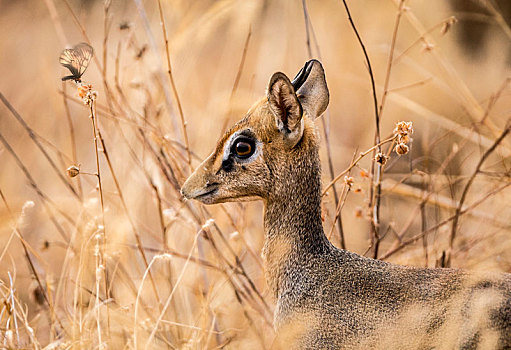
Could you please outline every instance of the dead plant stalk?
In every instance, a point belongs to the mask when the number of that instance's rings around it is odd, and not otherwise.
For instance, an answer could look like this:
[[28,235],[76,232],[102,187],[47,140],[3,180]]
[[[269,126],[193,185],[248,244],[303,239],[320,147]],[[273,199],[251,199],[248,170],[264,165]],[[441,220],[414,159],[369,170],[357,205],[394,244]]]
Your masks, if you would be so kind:
[[483,164],[490,155],[495,151],[498,146],[505,138],[511,130],[511,118],[507,122],[507,123],[505,128],[501,134],[495,141],[493,145],[488,149],[487,149],[481,157],[477,165],[464,188],[455,213],[451,229],[449,247],[452,252],[453,245],[456,235],[459,218],[461,212],[469,190],[476,176],[478,175]]
[[[99,155],[98,130],[95,107],[95,97],[92,97],[89,104],[90,112],[90,116],[93,132],[93,136],[96,167],[96,175],[98,182],[98,187],[101,210],[101,227],[98,231],[101,237],[101,244],[96,261],[96,269],[102,269],[104,277],[104,286],[106,302],[107,316],[107,331],[109,334],[110,323],[108,298],[109,300],[109,281],[105,257],[105,253],[107,245],[107,237],[105,223],[104,196],[103,193]],[[99,287],[98,276],[96,273],[96,282],[97,286],[96,295],[96,303],[99,344],[102,344],[101,338],[100,319]]]
[[[333,164],[331,148],[329,123],[330,119],[330,112],[328,108],[321,120],[321,122],[324,134],[327,154],[328,168],[331,182],[335,177],[335,172]],[[313,59],[311,44],[311,31],[315,41],[317,54],[319,59],[322,60],[319,45],[314,34],[314,30],[307,7],[306,0],[302,0],[302,4],[304,15],[306,34],[306,41],[309,57],[309,58]],[[334,219],[334,227],[337,220],[339,234],[340,246],[342,249],[346,249],[345,237],[342,220],[342,216],[338,215],[337,219]],[[334,204],[337,209],[339,206],[339,196],[336,187],[333,185]]]
[[[373,231],[372,244],[374,247],[374,257],[376,257],[378,253],[379,238],[379,214],[381,191],[381,181],[382,165],[374,161],[373,160],[371,164],[372,182],[368,205],[372,210],[372,218],[371,222]],[[372,91],[374,109],[375,119],[375,135],[374,142],[376,146],[373,153],[381,152],[380,139],[380,118],[374,76],[370,60],[367,51],[353,20],[348,6],[346,0],[341,0],[344,6],[351,26],[361,48],[366,62],[370,79]]]
[[353,161],[352,162],[348,168],[347,168],[338,175],[323,189],[322,196],[325,196],[328,190],[339,180],[345,175],[362,160],[365,156],[379,147],[390,142],[393,142],[396,138],[396,136],[392,136],[377,144],[365,151],[360,153],[358,157]]
[[168,73],[170,82],[176,101],[180,118],[182,129],[185,147],[188,163],[189,171],[192,172],[193,168],[192,169],[191,158],[192,160],[189,144],[187,129],[187,125],[182,108],[181,102],[179,96],[173,77],[170,56],[167,33],[162,9],[161,0],[158,0],[158,5],[161,25],[165,44],[167,65]]

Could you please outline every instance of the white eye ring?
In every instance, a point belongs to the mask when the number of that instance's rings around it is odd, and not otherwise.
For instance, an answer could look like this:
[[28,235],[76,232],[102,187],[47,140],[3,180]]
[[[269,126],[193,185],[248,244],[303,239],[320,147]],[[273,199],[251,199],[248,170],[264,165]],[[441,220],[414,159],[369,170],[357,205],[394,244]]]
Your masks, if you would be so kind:
[[[257,157],[261,150],[261,144],[263,143],[252,136],[247,136],[247,132],[251,131],[246,129],[235,132],[231,135],[224,145],[223,156],[221,160],[226,161],[231,157],[235,157],[236,161],[243,162],[251,161]],[[242,141],[248,143],[251,147],[251,151],[246,155],[240,155],[236,154],[235,147],[237,143]]]

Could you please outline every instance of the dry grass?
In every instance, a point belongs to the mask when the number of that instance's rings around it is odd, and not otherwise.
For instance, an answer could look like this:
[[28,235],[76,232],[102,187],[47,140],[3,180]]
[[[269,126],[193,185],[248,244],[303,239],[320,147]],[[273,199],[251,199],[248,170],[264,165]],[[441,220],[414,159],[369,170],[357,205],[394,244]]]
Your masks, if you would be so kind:
[[[374,106],[367,66],[341,1],[308,1],[305,26],[303,1],[113,1],[29,0],[0,3],[0,94],[0,162],[0,348],[62,349],[89,348],[135,349],[269,348],[275,336],[272,327],[273,304],[267,292],[260,253],[263,237],[260,203],[229,204],[206,207],[182,199],[178,190],[192,169],[211,151],[217,138],[263,94],[270,75],[278,69],[292,76],[311,55],[323,61],[331,94],[330,109],[317,123],[323,137],[324,185],[336,177],[341,179],[324,197],[324,227],[332,242],[359,253],[413,265],[444,266],[511,272],[511,177],[509,55],[511,31],[494,3],[484,20],[490,24],[490,36],[476,59],[459,46],[460,25],[469,15],[455,12],[443,1],[350,1],[350,11],[371,60],[378,102]],[[64,46],[88,40],[97,53],[83,79],[99,94],[90,106],[83,104],[73,83],[60,83],[64,73],[56,59]],[[362,157],[357,154],[374,146],[375,108],[378,112],[381,141],[391,136],[397,120],[412,120],[415,131],[410,153],[399,157],[393,151],[394,141],[381,144],[381,152],[391,157],[381,169],[372,161],[372,150]],[[81,175],[66,177],[66,168],[79,165]]]

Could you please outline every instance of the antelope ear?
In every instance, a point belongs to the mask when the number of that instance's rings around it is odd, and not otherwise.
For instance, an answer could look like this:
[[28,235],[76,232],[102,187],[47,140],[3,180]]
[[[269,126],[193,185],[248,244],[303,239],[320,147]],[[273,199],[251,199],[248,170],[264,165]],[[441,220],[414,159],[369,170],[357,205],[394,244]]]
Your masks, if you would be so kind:
[[281,133],[291,142],[293,147],[301,138],[303,131],[303,125],[302,118],[303,110],[294,88],[288,77],[282,73],[278,72],[271,77],[267,92],[267,96],[270,109],[274,115],[277,126]]
[[327,108],[329,101],[329,93],[325,77],[324,70],[321,64],[318,60],[313,59],[305,63],[304,67],[300,70],[293,80],[292,84],[305,113],[312,119],[319,117]]

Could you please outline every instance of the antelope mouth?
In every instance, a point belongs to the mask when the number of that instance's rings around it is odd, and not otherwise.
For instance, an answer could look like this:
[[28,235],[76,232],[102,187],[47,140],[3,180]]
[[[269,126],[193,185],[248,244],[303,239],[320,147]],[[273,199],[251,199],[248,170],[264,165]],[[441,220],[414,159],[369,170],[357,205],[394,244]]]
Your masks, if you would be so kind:
[[200,193],[197,194],[192,198],[198,200],[202,200],[212,196],[213,195],[218,191],[218,185],[216,184],[211,184],[213,185],[209,185]]

